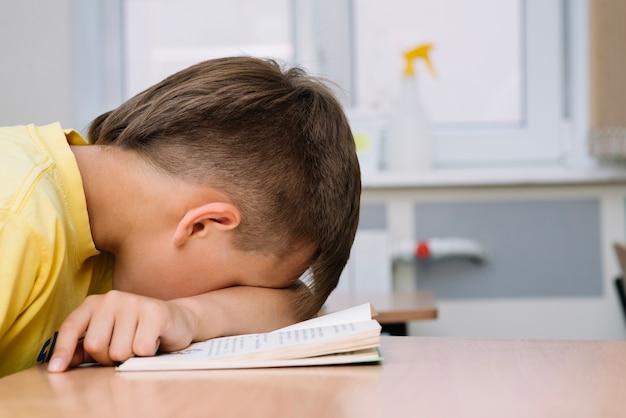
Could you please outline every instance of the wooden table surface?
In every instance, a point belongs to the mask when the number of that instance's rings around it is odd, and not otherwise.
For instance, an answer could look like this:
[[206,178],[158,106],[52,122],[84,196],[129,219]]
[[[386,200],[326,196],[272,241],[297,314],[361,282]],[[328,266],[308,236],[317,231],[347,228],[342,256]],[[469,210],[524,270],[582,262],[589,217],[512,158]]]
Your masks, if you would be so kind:
[[401,323],[417,320],[427,320],[437,318],[438,311],[435,300],[432,294],[427,292],[345,292],[335,291],[329,296],[323,310],[331,312],[370,302],[374,307],[378,313],[376,319],[380,324]]
[[314,417],[534,417],[613,417],[626,415],[626,342],[617,341],[512,340],[411,337],[382,337],[383,364],[375,365],[217,371],[120,373],[111,368],[95,367],[76,369],[63,374],[49,374],[42,368],[34,368],[0,379],[0,417],[104,417],[108,418],[139,417]]

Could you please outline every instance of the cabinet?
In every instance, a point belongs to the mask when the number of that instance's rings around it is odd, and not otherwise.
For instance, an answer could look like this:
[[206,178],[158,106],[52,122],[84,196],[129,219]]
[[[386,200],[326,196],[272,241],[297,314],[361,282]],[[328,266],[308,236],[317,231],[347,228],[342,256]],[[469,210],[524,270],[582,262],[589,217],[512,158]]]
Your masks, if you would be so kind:
[[439,318],[435,321],[410,324],[410,335],[530,338],[619,339],[626,337],[626,328],[613,284],[619,270],[613,247],[614,241],[624,241],[625,222],[626,178],[621,172],[587,172],[555,171],[533,177],[520,171],[508,178],[495,172],[491,176],[469,178],[477,172],[452,180],[446,173],[419,179],[364,178],[360,232],[385,232],[389,247],[401,240],[435,237],[458,236],[474,239],[484,244],[487,251],[486,263],[478,264],[462,259],[450,259],[432,263],[395,263],[391,269],[389,286],[396,290],[420,290],[432,292],[438,302]]

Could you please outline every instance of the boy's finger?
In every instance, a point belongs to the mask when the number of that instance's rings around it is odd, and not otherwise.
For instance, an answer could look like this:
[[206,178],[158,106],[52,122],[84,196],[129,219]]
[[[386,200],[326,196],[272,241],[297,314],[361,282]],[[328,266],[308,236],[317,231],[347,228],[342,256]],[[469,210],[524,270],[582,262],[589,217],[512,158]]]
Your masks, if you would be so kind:
[[112,312],[107,312],[104,315],[101,311],[96,315],[92,316],[83,340],[83,346],[86,353],[96,361],[103,365],[111,365],[116,362],[110,358],[109,351],[113,333],[116,327],[116,318]]
[[76,348],[71,356],[69,361],[67,361],[68,356],[60,353],[58,354],[55,353],[52,357],[48,365],[48,372],[61,372],[65,371],[70,368],[72,368],[84,363],[93,361],[93,359],[83,350],[82,340],[77,343]]
[[112,332],[112,336],[110,333],[110,343],[108,347],[108,358],[113,362],[118,362],[126,360],[133,356],[133,341],[135,337],[135,333],[137,328],[137,321],[135,316],[127,316],[117,317]]
[[79,342],[87,329],[91,316],[89,309],[82,309],[79,307],[68,316],[61,326],[58,335],[53,354],[48,365],[48,371],[53,372],[62,372],[66,370],[70,367],[76,366],[85,361],[85,354],[81,344]]
[[137,329],[135,333],[132,348],[133,354],[140,356],[152,356],[158,351],[161,340],[160,339],[160,325],[157,321],[153,321],[149,320],[140,321],[137,326]]

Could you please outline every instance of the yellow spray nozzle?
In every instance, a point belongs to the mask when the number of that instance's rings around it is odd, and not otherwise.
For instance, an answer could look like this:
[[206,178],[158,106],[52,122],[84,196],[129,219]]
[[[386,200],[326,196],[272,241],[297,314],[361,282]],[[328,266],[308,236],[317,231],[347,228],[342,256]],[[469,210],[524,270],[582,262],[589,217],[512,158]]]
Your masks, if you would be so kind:
[[424,44],[408,51],[404,53],[405,61],[404,76],[413,76],[415,72],[413,64],[414,60],[421,58],[424,59],[426,65],[431,74],[435,77],[435,71],[429,56],[430,49],[432,48],[432,44]]

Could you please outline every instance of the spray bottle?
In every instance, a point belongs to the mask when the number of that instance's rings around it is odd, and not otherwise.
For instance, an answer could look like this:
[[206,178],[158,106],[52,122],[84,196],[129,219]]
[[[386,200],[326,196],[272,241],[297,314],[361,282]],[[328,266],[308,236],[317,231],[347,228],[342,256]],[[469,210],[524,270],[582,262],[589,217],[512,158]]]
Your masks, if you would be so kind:
[[413,172],[426,171],[432,168],[432,160],[430,124],[425,112],[418,93],[413,62],[419,59],[423,59],[429,71],[434,77],[435,73],[429,55],[432,45],[424,44],[404,53],[405,62],[398,105],[396,112],[392,117],[392,121],[389,132],[385,142],[384,163],[384,168],[389,171],[400,172]]

